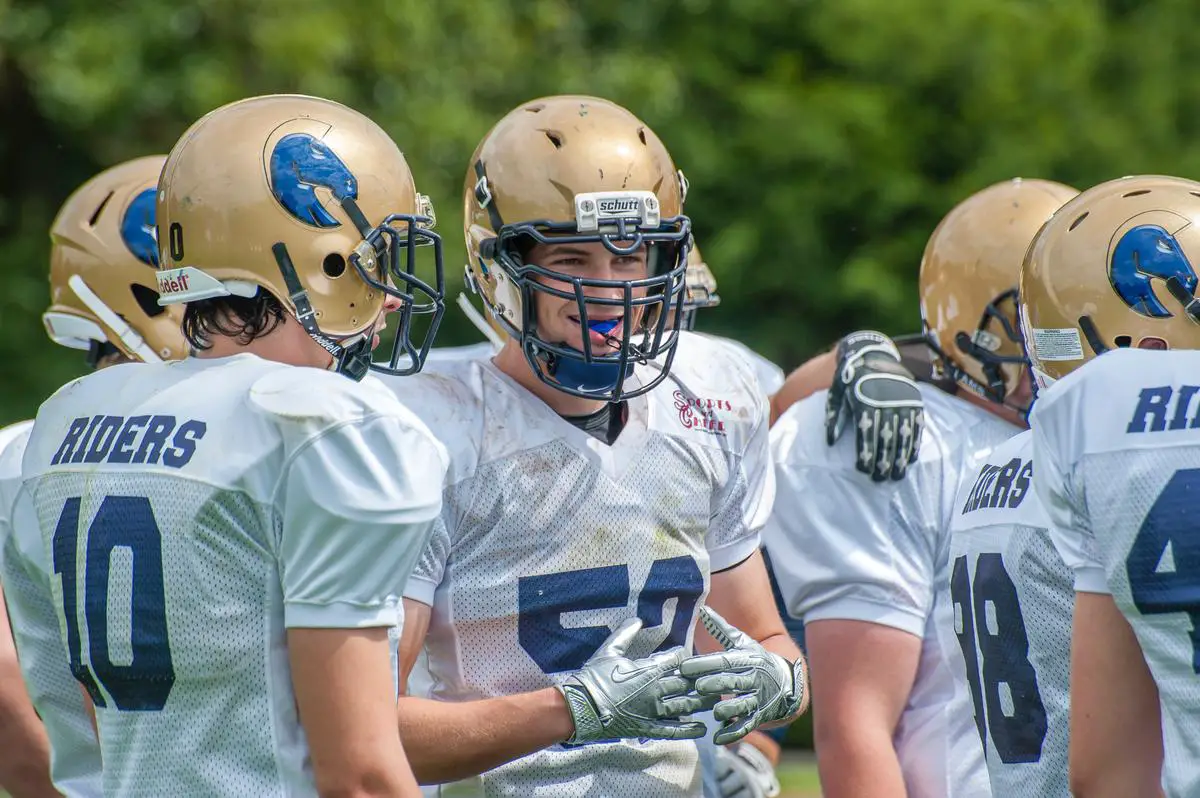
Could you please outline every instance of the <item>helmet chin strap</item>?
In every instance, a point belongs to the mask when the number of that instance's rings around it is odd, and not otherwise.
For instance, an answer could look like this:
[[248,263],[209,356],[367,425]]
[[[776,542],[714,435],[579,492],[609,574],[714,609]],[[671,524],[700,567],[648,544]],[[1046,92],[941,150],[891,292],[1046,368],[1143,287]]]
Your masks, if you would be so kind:
[[69,278],[68,285],[84,305],[105,325],[112,331],[131,353],[146,363],[155,363],[162,362],[158,355],[135,330],[130,327],[126,322],[95,294],[82,278],[77,273]]
[[316,316],[307,292],[302,286],[286,248],[282,243],[276,243],[272,249],[289,293],[289,298],[296,309],[296,319],[312,339],[334,358],[329,369],[360,382],[370,370],[372,349],[372,332],[363,333],[343,341],[336,341],[321,332],[316,322]]
[[349,377],[355,381],[360,381],[368,374],[372,361],[372,335],[363,335],[349,345],[337,345],[338,350],[330,369]]
[[465,294],[460,292],[457,298],[457,303],[460,309],[475,328],[498,350],[504,345],[503,339],[469,300]]
[[1000,383],[1001,387],[998,399],[994,385],[990,387],[984,385],[957,366],[952,366],[952,377],[955,384],[963,387],[987,401],[1010,410],[1017,414],[1023,421],[1027,422],[1031,407],[1021,407],[1010,402],[1003,391],[1003,382]]

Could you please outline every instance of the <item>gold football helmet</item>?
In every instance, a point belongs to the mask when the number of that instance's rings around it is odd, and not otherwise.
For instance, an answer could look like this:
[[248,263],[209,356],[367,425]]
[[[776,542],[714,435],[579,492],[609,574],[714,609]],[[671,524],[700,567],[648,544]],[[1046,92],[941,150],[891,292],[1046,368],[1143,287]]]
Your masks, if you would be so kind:
[[[673,321],[684,300],[687,253],[690,246],[690,221],[682,214],[687,185],[658,136],[629,111],[606,100],[581,96],[555,96],[524,103],[499,121],[480,143],[471,160],[464,187],[465,234],[468,254],[467,280],[506,334],[518,340],[534,373],[545,383],[573,395],[612,401],[646,392],[666,378],[679,336]],[[649,277],[639,280],[597,280],[571,276],[526,261],[523,255],[535,243],[600,243],[617,256],[648,248]],[[581,341],[551,341],[539,335],[535,305],[539,295],[557,297],[579,303]],[[613,353],[594,354],[587,342],[589,307],[622,308],[621,338],[610,336]],[[637,388],[624,388],[634,365],[664,356],[659,366]],[[622,291],[623,298],[594,296],[597,291]],[[552,280],[569,288],[557,288],[539,280]]]
[[156,276],[157,251],[154,230],[156,184],[166,156],[136,158],[101,172],[74,191],[60,209],[51,227],[50,283],[51,303],[42,318],[49,337],[60,345],[88,351],[91,366],[102,357],[117,352],[128,358],[148,362],[177,359],[187,356],[188,348],[180,329],[182,310],[160,307]]
[[957,205],[941,221],[928,241],[921,264],[919,282],[924,335],[934,353],[933,378],[955,383],[992,402],[1009,405],[1022,413],[1028,408],[1022,405],[1008,400],[1020,383],[1025,356],[1017,318],[1017,288],[1023,256],[1038,230],[1064,202],[1079,193],[1074,188],[1050,181],[1018,178],[988,186]]
[[686,272],[686,286],[680,325],[682,329],[691,330],[695,327],[696,311],[720,305],[720,298],[717,292],[717,282],[715,276],[701,255],[698,247],[693,244],[688,253]]
[[[158,210],[160,261],[159,285],[163,303],[184,303],[224,296],[253,297],[260,289],[274,295],[316,341],[333,355],[337,370],[359,380],[370,367],[390,374],[408,374],[420,370],[445,308],[440,238],[431,231],[434,221],[430,200],[417,192],[408,164],[397,146],[378,125],[356,111],[329,100],[298,95],[271,95],[242,100],[211,111],[185,132],[168,157],[159,187]],[[401,299],[397,334],[388,362],[371,364],[372,332],[388,295]],[[436,277],[433,287],[416,276],[416,246],[432,245]],[[434,321],[419,348],[410,339],[412,313],[432,314]]]
[[1038,234],[1026,256],[1021,275],[1022,322],[1025,329],[1028,355],[1039,387],[1044,388],[1110,348],[1200,349],[1200,299],[1196,299],[1198,277],[1193,259],[1200,263],[1200,182],[1165,176],[1131,176],[1105,182],[1084,192],[1060,209]]

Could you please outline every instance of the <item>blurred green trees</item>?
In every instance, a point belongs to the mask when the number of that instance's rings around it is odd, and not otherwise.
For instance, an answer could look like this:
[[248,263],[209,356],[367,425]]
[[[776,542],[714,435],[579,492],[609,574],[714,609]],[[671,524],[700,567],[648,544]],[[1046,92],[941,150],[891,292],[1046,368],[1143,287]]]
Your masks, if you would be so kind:
[[[335,98],[369,114],[390,131],[409,157],[420,188],[434,197],[457,291],[461,264],[460,193],[469,153],[492,122],[521,100],[549,93],[596,93],[626,105],[658,131],[692,182],[689,210],[704,254],[721,281],[723,305],[701,318],[701,328],[738,337],[789,368],[851,327],[871,326],[895,333],[918,329],[915,279],[924,239],[951,204],[989,183],[1016,175],[1047,177],[1083,186],[1122,174],[1156,171],[1190,176],[1200,171],[1200,84],[1191,82],[1189,55],[1200,48],[1200,6],[1188,0],[904,0],[627,0],[586,4],[557,0],[228,0],[91,2],[83,0],[0,0],[0,424],[30,416],[47,393],[82,369],[82,354],[52,346],[42,331],[49,221],[70,190],[99,169],[128,157],[167,150],[192,120],[224,102],[258,93],[297,91]],[[465,343],[478,337],[456,311],[449,312],[441,343]]]

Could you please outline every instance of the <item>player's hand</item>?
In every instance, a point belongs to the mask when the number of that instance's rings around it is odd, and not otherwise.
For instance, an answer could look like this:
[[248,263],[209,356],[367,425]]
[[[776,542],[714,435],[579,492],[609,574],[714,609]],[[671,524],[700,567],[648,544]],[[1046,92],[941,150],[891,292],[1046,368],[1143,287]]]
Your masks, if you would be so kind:
[[781,793],[781,785],[770,762],[765,755],[752,745],[743,742],[728,746],[717,745],[715,749],[716,776],[720,798],[773,798]]
[[678,675],[677,668],[686,656],[681,647],[636,660],[629,659],[625,653],[643,624],[639,618],[624,621],[590,659],[559,688],[564,694],[575,725],[575,731],[568,744],[616,740],[629,738],[692,739],[703,737],[706,731],[705,723],[698,721],[680,721],[680,717],[711,708],[717,700],[692,693],[690,682]]
[[723,652],[695,656],[684,660],[679,667],[680,675],[692,681],[697,695],[707,697],[732,696],[718,701],[713,710],[713,717],[722,724],[712,739],[719,745],[727,744],[738,740],[760,725],[792,718],[804,703],[805,690],[802,661],[792,664],[781,656],[767,650],[757,641],[731,625],[711,608],[702,607],[701,615],[705,628],[725,648]]
[[923,400],[913,376],[902,364],[897,346],[885,335],[872,331],[859,331],[844,337],[837,346],[837,366],[827,398],[826,417],[826,436],[828,445],[832,446],[840,436],[848,419],[856,427],[856,468],[876,481],[904,479],[907,468],[918,456],[923,420]]

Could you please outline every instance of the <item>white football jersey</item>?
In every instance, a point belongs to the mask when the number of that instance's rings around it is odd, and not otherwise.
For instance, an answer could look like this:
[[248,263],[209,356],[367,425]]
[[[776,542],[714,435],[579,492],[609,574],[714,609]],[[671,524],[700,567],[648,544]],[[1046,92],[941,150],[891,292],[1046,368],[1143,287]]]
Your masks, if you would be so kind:
[[495,346],[488,340],[474,344],[449,347],[435,347],[430,350],[426,360],[426,367],[432,367],[437,364],[461,360],[468,360],[493,356],[497,351]]
[[32,503],[50,567],[55,608],[69,661],[96,704],[106,796],[295,796],[316,794],[306,742],[298,717],[287,656],[286,628],[396,627],[400,593],[439,513],[446,453],[420,421],[372,377],[359,384],[332,372],[282,365],[244,353],[235,357],[114,366],[67,384],[41,407],[24,456],[24,497]]
[[24,682],[51,744],[51,777],[57,789],[69,798],[89,798],[102,795],[100,749],[77,682],[73,679],[60,635],[51,592],[51,570],[36,522],[28,512],[28,504],[22,504],[22,517],[19,521],[12,516],[21,487],[21,462],[33,425],[32,420],[0,429],[0,577]]
[[994,795],[1009,798],[1067,798],[1070,650],[1074,595],[1071,574],[1050,539],[1049,520],[1033,487],[1033,437],[1027,430],[996,447],[977,470],[961,484],[954,507],[950,556],[951,574],[944,598],[953,608],[953,629],[963,652],[977,730],[985,743],[987,766]]
[[[628,421],[611,447],[577,428],[496,368],[489,358],[448,363],[394,385],[406,404],[442,435],[451,457],[441,523],[406,591],[406,597],[432,606],[423,676],[409,681],[414,694],[447,701],[467,701],[536,690],[561,684],[584,664],[623,619],[636,615],[646,623],[629,652],[634,658],[678,646],[690,647],[696,615],[708,592],[711,573],[734,566],[758,550],[760,529],[773,501],[773,479],[767,443],[767,404],[752,372],[724,346],[685,333],[668,379],[647,394],[627,400]],[[628,741],[568,747],[556,745],[435,793],[445,795],[599,796],[699,796],[701,787],[694,741]]]
[[824,435],[826,391],[818,392],[788,409],[772,429],[771,439],[778,489],[773,515],[764,532],[764,540],[788,613],[808,623],[825,619],[866,621],[903,630],[923,641],[916,679],[895,734],[895,746],[910,797],[917,798],[960,798],[991,794],[980,739],[974,724],[962,653],[953,631],[953,609],[939,587],[949,583],[950,526],[958,484],[977,469],[992,448],[1014,434],[1017,428],[983,409],[926,384],[920,385],[925,408],[925,425],[919,456],[902,481],[877,483],[854,468],[855,435],[847,433],[831,448]]
[[1162,713],[1165,755],[1163,781],[1167,796],[1200,795],[1200,737],[1195,720],[1200,714],[1200,576],[1200,536],[1197,532],[1196,498],[1200,491],[1200,401],[1200,351],[1155,351],[1118,348],[1086,364],[1054,384],[1039,397],[1032,416],[1037,489],[1050,515],[1053,539],[1067,565],[1075,571],[1075,591],[1110,594],[1135,633],[1158,688]]

